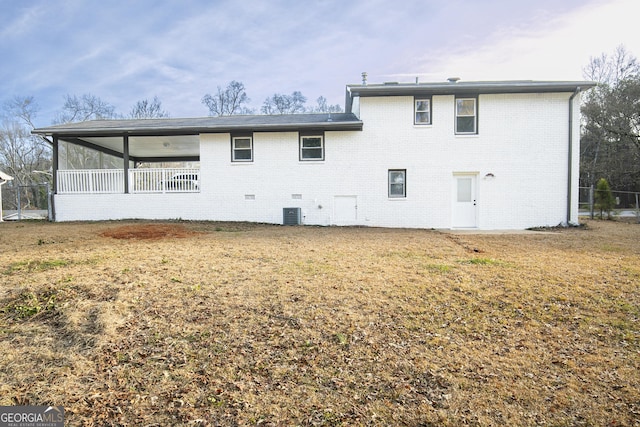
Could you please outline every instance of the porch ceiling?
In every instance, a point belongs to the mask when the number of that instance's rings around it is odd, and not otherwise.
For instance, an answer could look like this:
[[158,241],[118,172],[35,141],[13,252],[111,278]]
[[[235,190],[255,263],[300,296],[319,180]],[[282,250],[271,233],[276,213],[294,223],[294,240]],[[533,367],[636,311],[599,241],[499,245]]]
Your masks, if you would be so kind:
[[[165,158],[170,159],[182,157],[195,157],[199,156],[199,135],[164,135],[160,136],[129,136],[129,154],[131,158]],[[84,137],[80,139],[91,144],[122,155],[123,151],[123,137]],[[76,139],[70,142],[77,142]]]
[[51,136],[60,140],[92,148],[116,156],[123,156],[124,135],[128,135],[129,146],[128,155],[131,160],[140,161],[199,160],[199,135],[210,133],[240,134],[245,132],[362,131],[364,123],[352,113],[314,113],[304,114],[234,116],[176,119],[100,120],[64,124],[35,129],[31,132],[44,137]]

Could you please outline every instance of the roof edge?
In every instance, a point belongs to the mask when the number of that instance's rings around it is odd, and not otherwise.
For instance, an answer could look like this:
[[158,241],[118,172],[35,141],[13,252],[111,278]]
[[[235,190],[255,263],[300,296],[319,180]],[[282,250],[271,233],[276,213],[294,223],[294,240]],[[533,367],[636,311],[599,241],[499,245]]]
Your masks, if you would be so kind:
[[289,115],[292,121],[280,120],[286,115],[278,116],[277,120],[272,120],[275,116],[264,116],[265,120],[256,122],[256,118],[263,118],[263,116],[228,116],[224,118],[170,119],[142,120],[98,120],[45,127],[33,129],[31,133],[44,136],[116,136],[120,135],[143,136],[174,135],[196,135],[206,133],[226,133],[240,131],[267,132],[290,131],[315,129],[320,130],[362,130],[364,123],[351,113],[322,113],[326,120],[294,120],[298,118],[308,117],[317,115]]
[[431,83],[405,83],[359,84],[347,85],[347,91],[353,96],[398,96],[419,94],[453,95],[463,93],[496,94],[503,93],[553,93],[574,92],[579,88],[583,90],[590,89],[598,84],[592,81],[546,81],[518,80],[516,81],[455,81]]

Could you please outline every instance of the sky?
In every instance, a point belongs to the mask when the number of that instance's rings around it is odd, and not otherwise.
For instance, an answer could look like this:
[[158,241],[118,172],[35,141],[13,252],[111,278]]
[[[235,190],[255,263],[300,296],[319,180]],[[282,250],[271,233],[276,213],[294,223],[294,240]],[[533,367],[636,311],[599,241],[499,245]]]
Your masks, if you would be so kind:
[[276,93],[287,94],[300,90],[311,107],[321,95],[330,103],[344,105],[345,85],[362,83],[361,72],[368,72],[368,83],[399,82],[438,82],[454,76],[466,81],[491,80],[584,80],[583,67],[594,57],[612,53],[621,44],[634,56],[640,55],[640,39],[635,20],[640,8],[637,0],[300,0],[0,0],[0,106],[16,97],[32,96],[40,108],[34,122],[37,127],[49,126],[64,104],[65,96],[91,94],[116,107],[116,111],[126,116],[137,101],[157,96],[171,117],[201,117],[209,114],[201,98],[234,80],[242,82],[251,101],[249,106],[258,112],[265,99]]

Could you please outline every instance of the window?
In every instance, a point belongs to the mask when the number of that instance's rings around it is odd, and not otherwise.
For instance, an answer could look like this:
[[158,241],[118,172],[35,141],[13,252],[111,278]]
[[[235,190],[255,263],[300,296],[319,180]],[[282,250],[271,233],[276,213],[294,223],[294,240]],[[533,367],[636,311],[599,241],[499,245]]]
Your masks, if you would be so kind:
[[431,99],[423,98],[416,98],[414,102],[415,115],[414,120],[414,124],[419,125],[431,125]]
[[455,130],[456,134],[477,134],[477,98],[456,98],[456,119]]
[[232,137],[232,161],[237,162],[249,162],[253,161],[253,154],[252,137]]
[[391,198],[402,198],[406,197],[406,170],[388,170],[388,196]]
[[300,136],[300,161],[319,160],[324,160],[324,151],[323,136],[316,135],[312,136]]

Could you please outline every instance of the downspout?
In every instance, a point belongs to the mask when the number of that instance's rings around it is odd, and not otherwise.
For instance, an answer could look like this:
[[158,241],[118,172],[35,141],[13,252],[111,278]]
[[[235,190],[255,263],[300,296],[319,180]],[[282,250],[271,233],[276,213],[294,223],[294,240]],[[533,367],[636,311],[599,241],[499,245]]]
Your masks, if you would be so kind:
[[572,198],[573,194],[572,183],[573,161],[572,162],[573,150],[573,109],[573,100],[580,92],[582,88],[578,86],[574,92],[569,99],[569,117],[568,124],[569,128],[568,137],[568,181],[567,204],[567,219],[566,223],[568,227],[571,223],[572,205]]

